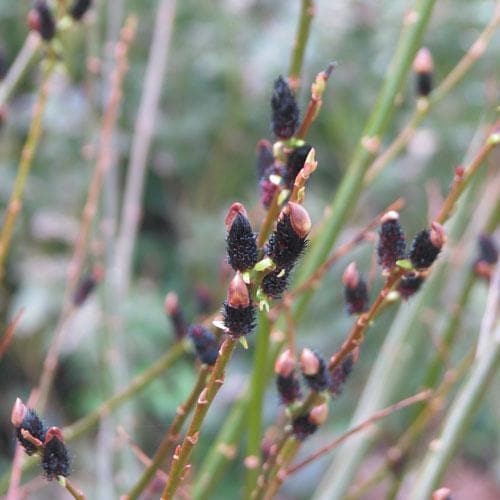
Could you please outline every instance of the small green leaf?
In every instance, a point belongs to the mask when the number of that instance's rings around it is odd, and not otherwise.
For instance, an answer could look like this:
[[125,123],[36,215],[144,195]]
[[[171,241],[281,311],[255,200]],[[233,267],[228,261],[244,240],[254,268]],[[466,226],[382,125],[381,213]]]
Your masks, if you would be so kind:
[[281,191],[278,198],[278,204],[281,205],[287,200],[290,195],[290,191],[286,189],[285,189]]
[[265,257],[265,258],[255,264],[254,269],[254,270],[259,272],[265,270],[272,269],[276,266],[275,265],[271,258],[267,257]]
[[250,284],[251,280],[250,276],[250,272],[248,271],[246,271],[242,273],[242,277],[243,281],[247,284]]
[[248,348],[248,343],[246,339],[246,337],[242,336],[241,335],[238,339],[238,340],[245,350],[249,349]]
[[270,309],[269,302],[267,299],[268,298],[264,298],[259,301],[259,310],[269,312]]
[[412,270],[413,268],[413,266],[410,260],[406,259],[401,259],[396,261],[396,265],[401,268],[407,270]]

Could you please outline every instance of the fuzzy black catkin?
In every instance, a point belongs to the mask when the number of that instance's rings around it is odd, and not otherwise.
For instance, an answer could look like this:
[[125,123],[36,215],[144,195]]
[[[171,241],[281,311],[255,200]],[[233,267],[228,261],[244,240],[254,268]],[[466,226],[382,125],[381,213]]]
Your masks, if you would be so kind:
[[253,232],[249,221],[243,214],[238,213],[231,226],[228,233],[226,243],[228,259],[229,263],[234,270],[244,271],[250,269],[255,265],[258,259],[256,240],[256,236]]
[[299,118],[299,110],[293,93],[288,84],[280,75],[274,84],[274,88],[271,99],[272,121],[272,129],[277,138],[287,139],[293,136],[298,126]]
[[401,226],[397,219],[389,220],[382,223],[379,233],[379,241],[377,249],[379,264],[386,270],[390,270],[398,260],[405,258],[406,250],[406,245],[405,236]]
[[276,382],[281,401],[284,404],[290,404],[299,399],[301,395],[300,384],[297,378],[294,373],[287,376],[277,375]]
[[413,242],[409,257],[413,265],[417,269],[424,269],[430,267],[436,259],[442,248],[435,247],[432,242],[430,236],[430,231],[426,229],[418,233]]
[[366,283],[361,277],[359,279],[357,286],[353,288],[346,286],[344,288],[344,296],[346,305],[346,309],[349,315],[362,313],[368,310],[368,291]]
[[291,269],[297,260],[304,251],[307,245],[307,238],[300,238],[294,230],[291,224],[289,215],[286,215],[278,221],[276,229],[270,237],[266,249],[266,254],[271,257],[277,268],[284,269]]
[[433,86],[432,72],[420,72],[415,75],[415,82],[416,92],[418,96],[425,97],[431,93]]
[[230,334],[234,337],[238,337],[247,335],[251,333],[255,326],[255,307],[251,304],[245,307],[232,307],[225,301],[223,308],[224,324],[229,331]]
[[326,367],[326,365],[323,359],[319,354],[315,352],[314,354],[319,362],[318,370],[316,374],[307,375],[303,372],[303,377],[308,387],[312,390],[317,391],[321,391],[327,389],[330,383],[330,375]]
[[45,444],[42,460],[42,464],[47,480],[57,479],[58,476],[68,477],[70,473],[70,461],[68,452],[64,443],[60,441],[57,437],[54,437]]
[[280,298],[284,292],[288,287],[290,274],[290,270],[286,269],[277,269],[267,274],[263,279],[261,286],[263,291],[268,297],[273,298]]
[[189,338],[192,340],[197,356],[202,363],[212,366],[215,364],[219,350],[219,343],[215,335],[207,328],[202,325],[193,325],[189,330]]
[[312,146],[306,143],[305,145],[294,148],[287,158],[286,171],[284,177],[284,182],[288,189],[292,189],[294,184],[295,179],[298,174],[303,167],[308,154],[312,148]]
[[43,442],[45,440],[46,428],[42,421],[34,410],[28,409],[20,427],[16,429],[16,436],[19,442],[22,446],[27,454],[30,455],[34,454],[37,450],[36,446],[22,436],[21,430],[26,430],[34,437]]
[[410,273],[403,276],[400,281],[398,285],[397,289],[403,299],[407,300],[419,290],[424,282],[424,278],[414,273]]
[[351,352],[342,363],[333,370],[331,377],[329,389],[333,396],[338,396],[341,394],[343,387],[349,376],[352,371],[354,360]]

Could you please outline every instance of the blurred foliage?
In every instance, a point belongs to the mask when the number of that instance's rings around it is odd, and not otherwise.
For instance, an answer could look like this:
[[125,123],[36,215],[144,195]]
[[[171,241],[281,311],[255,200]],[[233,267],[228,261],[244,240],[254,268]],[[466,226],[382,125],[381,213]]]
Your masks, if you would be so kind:
[[[201,284],[213,292],[215,305],[222,299],[221,270],[224,253],[224,214],[231,202],[238,200],[253,208],[258,202],[255,165],[255,143],[270,134],[268,105],[272,83],[279,73],[286,76],[300,2],[260,0],[223,0],[219,2],[178,1],[174,31],[158,124],[149,160],[141,227],[134,259],[134,278],[125,308],[127,365],[133,374],[150,365],[174,338],[163,312],[163,297],[168,290],[177,290],[189,320],[197,314],[195,291]],[[18,394],[25,399],[37,381],[46,348],[53,333],[62,298],[66,270],[93,167],[102,110],[108,91],[109,43],[121,21],[108,13],[136,12],[140,28],[132,48],[116,142],[115,172],[120,202],[154,20],[156,2],[101,0],[87,22],[64,38],[62,61],[51,88],[43,138],[35,159],[8,264],[8,279],[0,295],[0,316],[3,325],[23,306],[27,310],[10,350],[0,365],[0,390],[4,403],[0,411],[0,472],[9,465],[14,443],[9,421],[10,404]],[[336,2],[318,0],[310,43],[307,49],[300,100],[304,110],[309,94],[309,81],[332,60],[339,62],[325,94],[324,107],[308,138],[316,149],[320,166],[311,183],[305,204],[317,222],[348,161],[386,71],[403,16],[411,2],[372,1]],[[434,110],[408,149],[379,177],[363,197],[346,235],[402,194],[408,202],[401,219],[409,234],[415,234],[427,221],[427,188],[431,183],[444,191],[450,180],[452,167],[461,162],[470,139],[498,96],[500,40],[497,35],[487,53],[454,92]],[[103,291],[86,303],[75,320],[73,333],[64,351],[50,405],[52,420],[63,425],[83,415],[109,394],[102,351],[108,315]],[[447,74],[492,16],[492,0],[440,1],[424,41],[434,54],[436,82]],[[195,375],[189,358],[139,396],[133,427],[127,430],[151,455],[165,426],[173,418],[177,404],[189,391]],[[326,355],[341,342],[351,322],[344,313],[339,279],[352,254],[329,272],[300,329],[299,345],[315,346]],[[7,117],[0,131],[0,206],[7,204],[41,71],[34,64],[7,107]],[[334,404],[329,428],[305,445],[311,451],[328,436],[344,429],[393,313],[387,312],[368,337],[360,363],[343,396]],[[204,454],[225,416],[226,410],[248,376],[251,351],[234,359],[228,381],[208,419],[198,457]],[[477,417],[464,449],[467,456],[487,467],[495,456],[494,439],[498,404],[491,400]],[[13,61],[27,33],[26,16],[30,1],[4,2],[0,9],[0,47],[9,63]],[[90,435],[73,448],[75,478],[93,476],[90,459],[96,434]],[[409,81],[388,135],[388,141],[401,129],[414,106],[413,82]],[[285,489],[290,498],[305,497],[322,471],[321,461]],[[91,262],[106,259],[102,224],[94,224]],[[475,299],[465,320],[468,331],[476,332],[483,302]],[[361,268],[368,272],[372,249],[367,243],[353,253]],[[278,410],[275,388],[270,389],[266,401],[266,421],[273,422]],[[236,498],[238,481],[223,482],[219,498]],[[101,74],[93,75],[85,69],[90,56],[101,59]],[[387,435],[405,426],[403,417],[390,417]],[[420,383],[409,377],[407,395]],[[103,193],[103,201],[110,198],[109,183]],[[436,304],[435,314],[448,304]]]

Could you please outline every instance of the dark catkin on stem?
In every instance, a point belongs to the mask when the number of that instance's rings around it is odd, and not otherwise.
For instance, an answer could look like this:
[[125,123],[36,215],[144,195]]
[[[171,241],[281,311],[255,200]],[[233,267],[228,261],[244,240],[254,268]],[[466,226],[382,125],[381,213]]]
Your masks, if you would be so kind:
[[280,75],[275,82],[271,100],[272,122],[272,129],[276,137],[283,139],[287,139],[293,136],[299,124],[299,110],[293,93],[285,79]]
[[321,425],[325,422],[328,416],[328,406],[326,403],[322,403],[312,408],[307,414],[298,416],[292,420],[292,432],[296,439],[302,441],[314,433],[318,428]]
[[59,476],[67,477],[70,473],[70,461],[68,452],[63,439],[61,430],[56,427],[51,427],[47,432],[43,448],[42,463],[46,478],[49,480],[55,479]]
[[171,321],[175,336],[177,340],[181,340],[186,336],[188,329],[179,301],[178,295],[174,292],[169,292],[166,296],[164,306],[166,315]]
[[276,381],[278,391],[282,403],[288,405],[301,398],[300,383],[296,376],[296,365],[295,358],[287,348],[276,360],[274,369],[277,376]]
[[54,18],[50,9],[45,0],[36,0],[33,7],[28,16],[28,23],[31,29],[39,32],[40,36],[46,41],[50,41],[54,37],[56,30],[56,26]]
[[354,364],[354,357],[353,353],[349,353],[349,354],[346,358],[339,366],[335,367],[331,374],[330,384],[329,389],[333,396],[338,396],[342,393],[343,387],[349,376],[352,371]]
[[256,318],[255,308],[251,301],[247,286],[244,281],[240,272],[237,272],[233,278],[228,288],[227,299],[224,303],[223,310],[224,325],[227,331],[231,336],[236,337],[244,336],[250,334],[253,330],[255,326]]
[[256,240],[256,236],[253,232],[244,207],[239,203],[234,203],[231,207],[226,218],[227,235],[226,242],[228,261],[233,269],[239,271],[244,271],[253,267],[256,263],[258,259]]
[[349,315],[362,313],[368,311],[368,290],[366,282],[363,279],[357,269],[355,262],[353,262],[346,268],[342,279],[344,286],[344,297],[346,305],[346,309]]
[[286,166],[284,177],[284,181],[285,185],[288,189],[292,189],[295,179],[297,175],[304,166],[305,161],[309,153],[312,148],[312,146],[308,144],[303,145],[293,149],[288,156]]
[[403,300],[407,300],[417,292],[421,287],[425,280],[424,277],[416,273],[406,273],[401,279],[397,287],[397,290]]
[[19,442],[22,446],[27,454],[31,455],[37,452],[37,447],[22,435],[22,430],[27,431],[32,436],[43,443],[45,439],[46,429],[42,421],[34,410],[30,409],[26,409],[25,415],[20,426],[16,427],[16,436]]
[[92,5],[92,0],[75,0],[70,8],[70,15],[77,21],[81,20],[86,13]]
[[390,211],[382,217],[381,222],[382,222],[379,233],[379,241],[377,249],[378,259],[379,263],[386,272],[393,268],[397,261],[405,258],[406,250],[406,244],[404,232],[399,222],[399,214],[394,211]]
[[268,297],[273,299],[280,298],[289,285],[290,271],[289,269],[276,269],[267,274],[263,279],[261,286],[262,290]]
[[439,254],[446,240],[446,235],[443,226],[435,222],[433,222],[430,230],[426,229],[417,234],[412,244],[409,256],[413,266],[417,269],[425,269],[431,266]]
[[212,366],[215,364],[218,355],[219,347],[219,343],[215,335],[207,328],[202,325],[191,325],[188,335],[193,343],[197,356],[202,363]]

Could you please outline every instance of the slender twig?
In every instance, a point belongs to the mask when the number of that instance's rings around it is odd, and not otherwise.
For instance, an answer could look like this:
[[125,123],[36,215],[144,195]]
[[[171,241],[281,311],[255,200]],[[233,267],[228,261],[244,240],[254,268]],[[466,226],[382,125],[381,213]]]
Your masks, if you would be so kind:
[[175,445],[179,438],[179,433],[186,419],[189,415],[199,397],[201,392],[205,386],[207,376],[209,372],[209,367],[203,366],[200,370],[197,380],[191,392],[187,398],[177,409],[176,416],[165,434],[154,456],[137,482],[126,496],[128,500],[137,499],[142,492],[147,486],[151,479],[161,466],[167,456],[172,452]]
[[500,2],[497,1],[495,14],[484,30],[474,42],[469,49],[447,76],[431,93],[428,98],[419,99],[416,104],[414,111],[407,124],[392,142],[372,163],[368,169],[365,178],[365,184],[370,184],[383,170],[388,164],[408,143],[414,135],[416,130],[428,114],[434,107],[437,104],[449,94],[484,53],[500,23]]
[[419,402],[424,401],[430,398],[433,392],[429,390],[425,390],[415,395],[402,400],[386,408],[375,413],[369,418],[365,420],[358,425],[352,428],[299,463],[289,467],[286,471],[286,475],[288,476],[295,473],[300,469],[329,452],[353,435],[361,431],[374,424],[378,421],[385,418],[395,412]]
[[85,495],[68,479],[64,477],[60,476],[58,478],[58,483],[67,490],[70,495],[77,500],[85,500]]
[[0,108],[2,108],[8,100],[26,72],[27,70],[34,60],[42,44],[41,38],[37,32],[30,32],[27,37],[22,47],[4,79],[0,83]]
[[179,486],[193,448],[196,444],[199,438],[200,430],[207,412],[217,393],[224,382],[224,375],[226,367],[231,357],[238,340],[232,337],[227,337],[222,344],[220,350],[219,355],[207,383],[205,388],[199,396],[191,423],[182,444],[176,448],[169,473],[169,478],[162,495],[162,500],[172,499],[175,492]]
[[43,77],[33,109],[33,114],[27,137],[23,147],[14,185],[5,215],[0,236],[0,281],[3,280],[7,256],[8,254],[14,227],[17,217],[22,208],[22,201],[26,183],[33,161],[34,156],[39,143],[42,132],[43,116],[48,94],[50,79],[55,66],[55,61],[53,55],[50,55],[47,60],[47,65],[44,71]]
[[11,321],[8,325],[0,341],[0,360],[7,350],[11,342],[16,329],[19,322],[24,312],[24,308],[23,307]]
[[289,71],[289,84],[294,91],[297,91],[300,85],[300,79],[304,56],[305,50],[309,37],[311,23],[315,13],[315,6],[313,0],[302,0],[300,15],[298,22],[296,37],[294,41],[292,54]]
[[39,400],[37,405],[40,410],[44,408],[57,367],[60,349],[67,330],[66,325],[75,309],[72,303],[72,297],[82,272],[89,237],[93,220],[96,214],[104,176],[111,163],[112,142],[113,132],[117,122],[122,95],[122,88],[125,75],[128,69],[128,53],[130,45],[135,36],[137,20],[134,16],[130,16],[125,23],[121,33],[121,38],[116,47],[116,65],[111,78],[111,91],[109,101],[103,119],[100,137],[100,144],[94,172],[88,192],[78,236],[76,241],[72,258],[68,270],[68,276],[63,303],[63,311],[55,334],[45,359],[39,385]]

